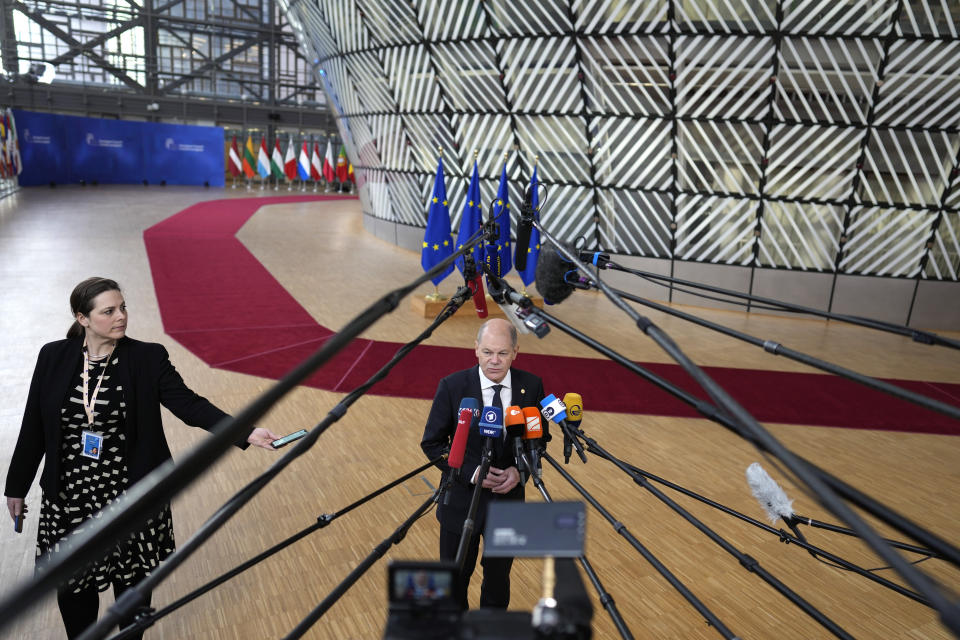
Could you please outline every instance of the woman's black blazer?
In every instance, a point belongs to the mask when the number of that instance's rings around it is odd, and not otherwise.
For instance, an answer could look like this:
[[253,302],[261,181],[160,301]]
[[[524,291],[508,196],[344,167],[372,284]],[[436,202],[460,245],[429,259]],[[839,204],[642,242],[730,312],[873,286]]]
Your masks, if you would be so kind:
[[[113,383],[122,386],[126,408],[125,435],[128,481],[131,485],[172,457],[162,427],[160,405],[164,406],[186,424],[210,430],[228,415],[188,388],[170,361],[166,349],[160,344],[143,342],[125,337],[118,341],[115,352],[119,360]],[[50,342],[41,348],[29,391],[21,428],[6,480],[5,495],[9,497],[25,497],[44,455],[46,459],[40,482],[43,492],[53,498],[60,490],[61,411],[71,383],[82,367],[82,337]],[[242,441],[235,443],[242,448],[248,446],[245,435]]]

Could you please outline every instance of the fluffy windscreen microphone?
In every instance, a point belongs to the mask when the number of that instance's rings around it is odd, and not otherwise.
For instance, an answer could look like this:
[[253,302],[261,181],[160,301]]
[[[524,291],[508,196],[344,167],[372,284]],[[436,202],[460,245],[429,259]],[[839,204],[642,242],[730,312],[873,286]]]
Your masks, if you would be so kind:
[[535,271],[536,288],[547,304],[557,304],[569,297],[575,287],[565,280],[566,273],[576,269],[573,264],[565,259],[557,250],[553,244],[544,243],[541,248]]
[[788,524],[793,515],[792,503],[783,490],[768,474],[759,463],[754,462],[746,469],[746,477],[753,495],[767,514],[769,520],[772,524],[776,524],[777,520],[783,518]]

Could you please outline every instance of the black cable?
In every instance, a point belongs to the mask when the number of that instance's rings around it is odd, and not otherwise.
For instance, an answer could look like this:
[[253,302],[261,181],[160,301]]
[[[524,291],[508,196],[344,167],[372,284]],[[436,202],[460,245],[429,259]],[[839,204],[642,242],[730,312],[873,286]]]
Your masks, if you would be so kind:
[[188,541],[167,558],[138,584],[130,588],[110,607],[96,624],[90,627],[80,636],[80,640],[93,640],[101,638],[121,619],[129,615],[150,592],[175,570],[233,515],[289,464],[313,446],[326,429],[342,417],[352,403],[361,397],[370,386],[387,375],[392,367],[418,344],[429,337],[437,326],[454,314],[470,295],[469,287],[461,287],[435,319],[418,337],[398,350],[395,356],[366,382],[348,395],[339,403],[287,453],[233,496],[212,515],[194,534]]

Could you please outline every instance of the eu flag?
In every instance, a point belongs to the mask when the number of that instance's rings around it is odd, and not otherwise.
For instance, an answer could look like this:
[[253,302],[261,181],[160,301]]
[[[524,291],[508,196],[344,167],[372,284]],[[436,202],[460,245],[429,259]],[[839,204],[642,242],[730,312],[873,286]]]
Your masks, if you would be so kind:
[[[535,279],[535,272],[540,250],[540,232],[535,226],[531,231],[529,247],[516,246],[516,252],[527,251],[527,255],[526,268],[519,273],[524,286],[529,286]],[[538,183],[537,168],[535,164],[529,187],[530,199],[530,205],[534,212],[534,219],[539,222],[539,212]]]
[[495,246],[487,246],[486,253],[486,262],[489,269],[496,275],[502,277],[506,275],[512,268],[512,261],[510,249],[510,217],[508,197],[508,185],[506,169],[506,164],[504,163],[497,194],[492,210],[492,214],[499,227],[499,237]]
[[[438,165],[433,192],[429,207],[427,224],[422,245],[421,264],[426,272],[453,253],[451,234],[451,225],[445,188],[442,160],[440,157]],[[431,279],[435,286],[454,270],[452,264],[440,274]]]
[[[456,249],[458,250],[482,227],[482,204],[480,192],[477,164],[475,160],[471,181],[467,192],[456,243]],[[478,271],[482,270],[484,255],[483,242],[474,247],[473,254],[475,267]],[[455,263],[462,274],[465,267],[463,257],[458,257]]]

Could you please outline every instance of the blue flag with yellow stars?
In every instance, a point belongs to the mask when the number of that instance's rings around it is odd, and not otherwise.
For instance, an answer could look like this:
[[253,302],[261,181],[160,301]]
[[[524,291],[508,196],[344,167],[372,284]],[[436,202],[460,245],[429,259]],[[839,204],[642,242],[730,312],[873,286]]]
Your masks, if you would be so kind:
[[497,194],[492,210],[492,214],[499,227],[499,237],[495,247],[488,245],[486,249],[486,262],[491,271],[496,275],[502,277],[506,275],[512,268],[512,260],[510,248],[510,214],[508,198],[508,185],[506,169],[506,164],[504,163]]
[[[427,224],[422,245],[421,264],[426,272],[453,253],[451,234],[451,225],[446,194],[442,162],[440,157],[438,165],[433,192],[429,207]],[[435,286],[453,271],[452,264],[440,274],[431,279]]]
[[[526,268],[519,273],[524,286],[530,285],[535,279],[535,272],[540,250],[540,232],[535,226],[531,231],[530,239],[528,247],[516,246],[516,252],[527,251],[527,257]],[[530,182],[530,205],[534,212],[534,219],[539,222],[539,208],[538,185],[537,167],[535,165]]]
[[[482,204],[480,192],[477,164],[475,160],[471,181],[467,193],[456,242],[456,249],[458,250],[482,227]],[[480,242],[473,250],[474,263],[477,270],[481,272],[484,255],[483,242]],[[465,267],[463,257],[458,257],[455,263],[462,274]]]

